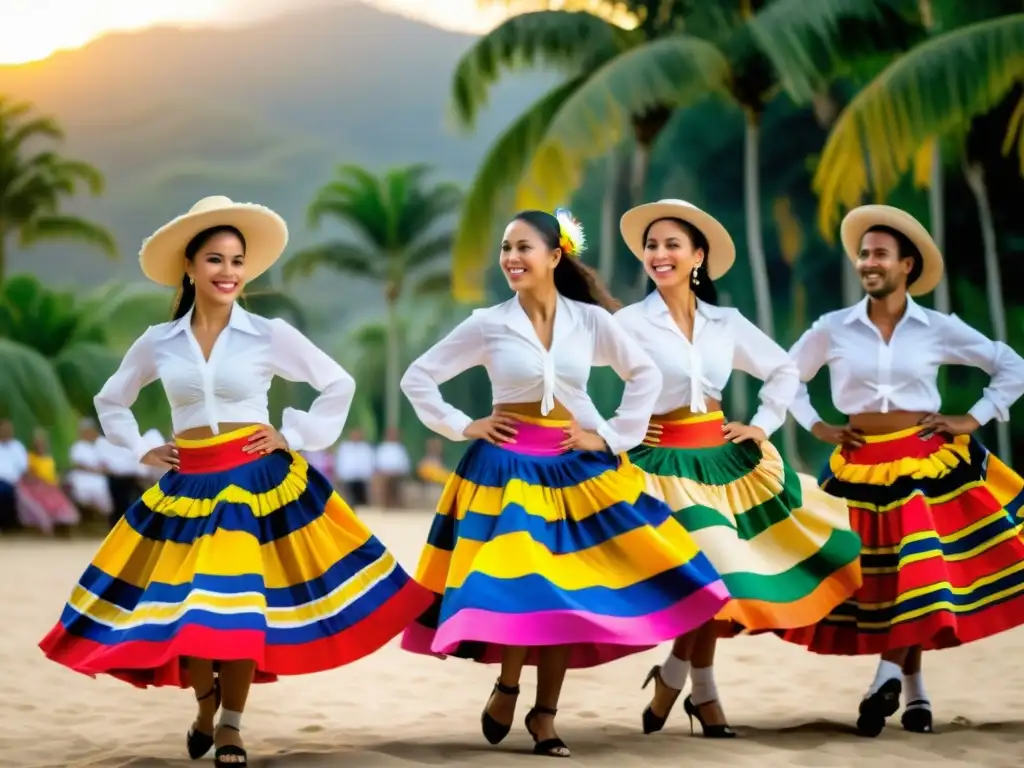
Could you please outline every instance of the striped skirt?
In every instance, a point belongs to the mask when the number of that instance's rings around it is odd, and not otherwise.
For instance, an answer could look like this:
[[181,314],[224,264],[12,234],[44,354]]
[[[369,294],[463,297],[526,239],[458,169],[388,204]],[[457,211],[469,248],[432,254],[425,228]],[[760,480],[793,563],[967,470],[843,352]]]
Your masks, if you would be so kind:
[[50,659],[90,676],[105,673],[138,686],[188,686],[186,657],[223,661],[248,660],[256,662],[255,682],[270,682],[278,676],[311,673],[341,666],[372,653],[393,638],[430,605],[431,595],[409,578],[393,557],[358,519],[325,479],[294,451],[254,457],[241,451],[255,426],[206,440],[178,440],[181,470],[165,474],[115,525],[74,589],[59,621],[39,645]]
[[836,449],[822,478],[822,488],[847,502],[851,523],[864,542],[861,557],[864,584],[853,596],[815,626],[783,633],[784,638],[817,653],[842,655],[875,654],[914,645],[930,650],[960,645],[1024,624],[1024,551],[1019,514],[1024,503],[1024,481],[974,439],[966,436],[919,438],[919,427],[897,433],[867,438],[864,446],[854,450]]
[[717,617],[752,632],[805,626],[819,621],[860,586],[860,539],[850,530],[845,503],[822,492],[812,478],[798,474],[785,464],[772,442],[726,443],[722,437],[723,413],[717,412],[668,421],[652,420],[663,428],[659,439],[647,441],[630,453],[631,461],[647,474],[647,493],[665,500],[720,574],[732,598]]
[[[502,646],[571,645],[570,667],[590,667],[643,650],[688,632],[713,618],[729,598],[720,577],[664,504],[644,493],[644,476],[624,458],[601,452],[561,451],[566,422],[522,417],[515,443],[498,447],[480,440],[471,445],[445,487],[415,578],[434,594],[434,607],[406,630],[401,646],[415,653],[460,657],[486,663],[500,662]],[[526,663],[537,664],[537,654],[531,650]]]

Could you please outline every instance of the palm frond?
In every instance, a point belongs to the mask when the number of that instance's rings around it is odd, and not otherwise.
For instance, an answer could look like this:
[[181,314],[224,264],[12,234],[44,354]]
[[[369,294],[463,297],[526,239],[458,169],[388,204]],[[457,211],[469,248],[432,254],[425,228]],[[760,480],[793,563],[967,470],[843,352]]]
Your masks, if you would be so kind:
[[453,77],[452,95],[455,114],[462,125],[471,126],[486,103],[490,88],[499,78],[503,71],[541,66],[562,68],[571,76],[577,76],[593,69],[632,46],[634,35],[591,13],[545,10],[513,16],[477,41],[460,60]]
[[277,318],[282,318],[301,331],[305,331],[308,325],[306,313],[299,301],[284,292],[267,289],[265,290],[247,291],[242,298],[242,303],[248,311],[264,317]]
[[450,257],[453,245],[454,236],[451,231],[446,230],[434,235],[418,240],[412,248],[404,255],[402,268],[406,270],[413,270],[436,263],[440,259]]
[[317,227],[326,216],[349,226],[380,251],[387,248],[389,236],[388,224],[390,213],[380,179],[361,167],[353,165],[342,165],[337,169],[335,178],[318,190],[308,208],[307,216],[310,226]]
[[383,279],[382,265],[376,255],[366,250],[361,246],[341,241],[334,241],[304,249],[293,254],[283,266],[283,277],[287,282],[297,277],[307,277],[319,268],[324,267],[349,275],[379,279]]
[[842,209],[860,205],[863,195],[872,189],[881,200],[909,168],[916,152],[930,136],[945,134],[999,104],[1024,74],[1024,14],[1015,14],[975,24],[935,37],[900,57],[855,97],[839,117],[827,141],[812,185],[819,196],[819,227],[823,235],[832,241]]
[[56,372],[49,361],[29,346],[6,339],[0,338],[0,414],[10,417],[24,434],[36,426],[58,429],[69,424],[73,417],[71,407]]
[[416,276],[410,291],[410,295],[415,298],[433,298],[450,294],[451,290],[452,279],[450,266],[444,265],[443,267],[428,271]]
[[58,239],[78,241],[94,246],[113,258],[118,256],[117,246],[113,236],[106,228],[84,219],[69,215],[50,214],[31,218],[20,228],[19,237],[22,246],[29,246],[41,241]]
[[72,408],[79,414],[93,414],[93,398],[107,380],[118,368],[121,358],[120,353],[103,343],[91,342],[82,342],[65,345],[52,359],[52,365]]
[[452,251],[453,293],[457,302],[480,302],[484,296],[484,275],[496,251],[495,234],[500,218],[511,215],[511,194],[544,138],[552,121],[568,97],[586,80],[584,76],[557,86],[531,105],[494,143],[481,163],[465,197]]
[[729,63],[719,48],[705,40],[687,35],[674,35],[642,46],[617,57],[587,79],[566,101],[555,117],[517,189],[516,207],[550,209],[563,203],[580,184],[586,163],[605,154],[631,133],[634,121],[656,110],[673,110],[690,105],[712,94],[727,95],[730,82]]
[[925,36],[918,19],[909,17],[907,0],[774,0],[753,16],[747,24],[754,43],[770,61],[783,88],[796,103],[807,103],[823,87],[841,73],[848,71],[854,61],[865,56],[903,51]]

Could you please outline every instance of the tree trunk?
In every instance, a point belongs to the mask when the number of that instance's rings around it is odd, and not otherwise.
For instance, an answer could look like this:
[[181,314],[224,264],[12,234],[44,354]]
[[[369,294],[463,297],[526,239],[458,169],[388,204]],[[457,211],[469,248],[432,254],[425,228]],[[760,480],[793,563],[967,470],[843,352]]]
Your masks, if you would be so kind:
[[[636,143],[633,155],[630,182],[630,191],[634,206],[645,202],[644,196],[650,157],[650,150],[648,146]],[[641,263],[633,292],[635,301],[642,299],[647,285],[648,277]]]
[[[747,375],[741,371],[734,371],[730,377],[729,396],[730,402],[728,406],[727,420],[748,420],[752,415],[749,402],[748,383]],[[722,291],[720,295],[721,306],[734,306],[730,292]]]
[[6,258],[7,254],[6,249],[6,233],[0,228],[0,286],[3,286],[6,278]]
[[614,276],[618,250],[619,192],[628,170],[624,157],[628,160],[628,156],[620,146],[611,150],[606,159],[605,189],[602,203],[601,244],[598,261],[598,273],[607,286],[611,286]]
[[[931,231],[932,237],[941,253],[944,253],[944,187],[941,146],[938,138],[936,138],[931,160],[931,175],[929,187],[929,200]],[[934,308],[938,311],[947,314],[951,312],[951,302],[947,273],[942,279],[935,290],[934,299]]]
[[399,325],[400,321],[396,298],[387,297],[386,375],[385,410],[385,425],[389,428],[398,428],[400,420],[401,394],[400,386],[401,370],[401,334]]
[[[974,195],[977,207],[982,239],[986,278],[986,295],[990,313],[994,339],[1005,344],[1008,338],[996,233],[982,164],[977,162],[964,162],[963,172],[968,185]],[[1000,421],[996,423],[997,437],[997,455],[1006,463],[1012,465],[1012,444],[1009,423]]]
[[[744,189],[746,236],[755,299],[757,324],[771,338],[775,338],[772,301],[763,236],[760,201],[761,193],[759,169],[759,114],[752,110],[746,110],[746,120],[744,158]],[[783,448],[788,459],[796,465],[803,465],[798,453],[797,435],[794,421],[787,417],[782,428]],[[743,418],[750,418],[749,412]]]

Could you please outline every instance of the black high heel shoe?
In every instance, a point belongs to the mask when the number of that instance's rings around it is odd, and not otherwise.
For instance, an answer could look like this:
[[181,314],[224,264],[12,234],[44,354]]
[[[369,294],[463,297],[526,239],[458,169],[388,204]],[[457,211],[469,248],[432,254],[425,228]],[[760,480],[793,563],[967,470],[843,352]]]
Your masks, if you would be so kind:
[[[695,717],[702,728],[702,734],[703,738],[720,739],[736,738],[737,734],[728,724],[718,724],[712,725],[706,723],[700,711],[700,705],[695,705],[692,700],[692,696],[688,695],[684,701],[684,709],[689,718],[691,735],[694,734],[693,721]],[[704,702],[705,705],[713,702]]]
[[[214,756],[214,766],[221,768],[228,768],[240,766],[247,766],[247,753],[245,749],[241,747],[233,745],[226,745],[216,749]],[[228,725],[221,725],[220,728],[229,728],[238,731],[238,729]],[[228,757],[233,758],[229,760],[221,759]]]
[[[664,716],[659,716],[654,713],[650,704],[645,708],[642,714],[642,727],[645,734],[650,734],[662,730],[681,692],[677,690],[667,708]],[[645,689],[653,680],[656,689],[659,684],[673,691],[664,681],[661,676],[661,665],[655,665],[649,672],[642,685],[641,690]]]
[[[214,736],[198,730],[194,721],[187,734],[186,745],[189,756],[192,760],[196,760],[204,756],[214,745]],[[220,708],[221,698],[221,692],[218,678],[215,678],[213,688],[203,696],[197,697],[196,701],[202,701],[212,696],[215,696],[215,711]]]
[[520,690],[519,686],[506,686],[499,679],[495,684],[481,716],[481,726],[484,737],[490,744],[495,745],[501,742],[510,732],[512,725],[498,722],[490,715],[488,708],[495,693],[501,693],[507,696],[518,697]]
[[570,750],[560,738],[556,737],[539,741],[537,736],[531,728],[531,722],[534,717],[540,714],[547,714],[553,717],[557,714],[557,710],[540,706],[534,706],[527,714],[524,721],[526,729],[535,742],[533,752],[536,755],[564,758],[571,757]]
[[902,682],[898,679],[891,679],[883,683],[876,692],[862,700],[859,706],[859,715],[856,726],[861,735],[872,737],[878,737],[886,725],[886,718],[894,714],[899,708],[902,689]]
[[914,706],[929,704],[926,700],[916,700],[907,704],[901,717],[901,724],[906,731],[916,733],[933,733],[933,718],[930,708],[921,706]]

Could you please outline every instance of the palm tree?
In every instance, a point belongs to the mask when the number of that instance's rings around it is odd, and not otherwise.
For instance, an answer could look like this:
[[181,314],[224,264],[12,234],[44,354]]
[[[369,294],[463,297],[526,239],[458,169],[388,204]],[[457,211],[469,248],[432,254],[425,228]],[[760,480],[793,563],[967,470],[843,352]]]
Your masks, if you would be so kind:
[[61,199],[74,195],[82,182],[94,196],[103,190],[103,180],[99,171],[87,163],[63,157],[52,150],[37,151],[30,154],[29,147],[40,139],[63,140],[63,132],[55,120],[47,116],[32,116],[32,105],[0,96],[0,285],[4,282],[6,274],[6,254],[10,239],[16,236],[21,246],[29,246],[42,240],[66,238],[81,241],[97,247],[112,257],[117,254],[113,237],[105,228],[84,219],[60,213]]
[[[939,158],[940,139],[965,135],[972,120],[997,107],[1024,77],[1024,14],[1010,14],[972,24],[935,36],[894,61],[851,101],[833,126],[812,184],[820,196],[819,225],[825,237],[832,237],[842,209],[857,206],[865,194],[873,191],[878,199],[884,199],[911,167],[925,155],[930,162]],[[982,227],[988,299],[995,339],[1006,343],[1005,305],[1003,301],[997,245],[981,168],[966,158],[964,174],[976,200]],[[1024,97],[1010,120],[1004,152],[1009,153],[1017,141],[1024,141],[1020,123],[1024,115]],[[1003,457],[1009,459],[1010,437],[1008,426],[998,425],[998,452]]]
[[308,210],[310,225],[317,226],[327,216],[349,225],[359,236],[359,240],[335,240],[295,253],[284,266],[285,280],[308,274],[325,265],[345,274],[369,279],[381,284],[387,309],[386,425],[398,427],[400,414],[401,336],[398,309],[400,299],[407,293],[413,296],[437,295],[450,292],[450,267],[447,257],[451,249],[452,237],[450,230],[439,227],[444,219],[457,211],[461,201],[461,193],[455,185],[448,183],[428,183],[429,166],[419,164],[392,169],[379,177],[355,165],[341,165],[334,178],[318,191]]

